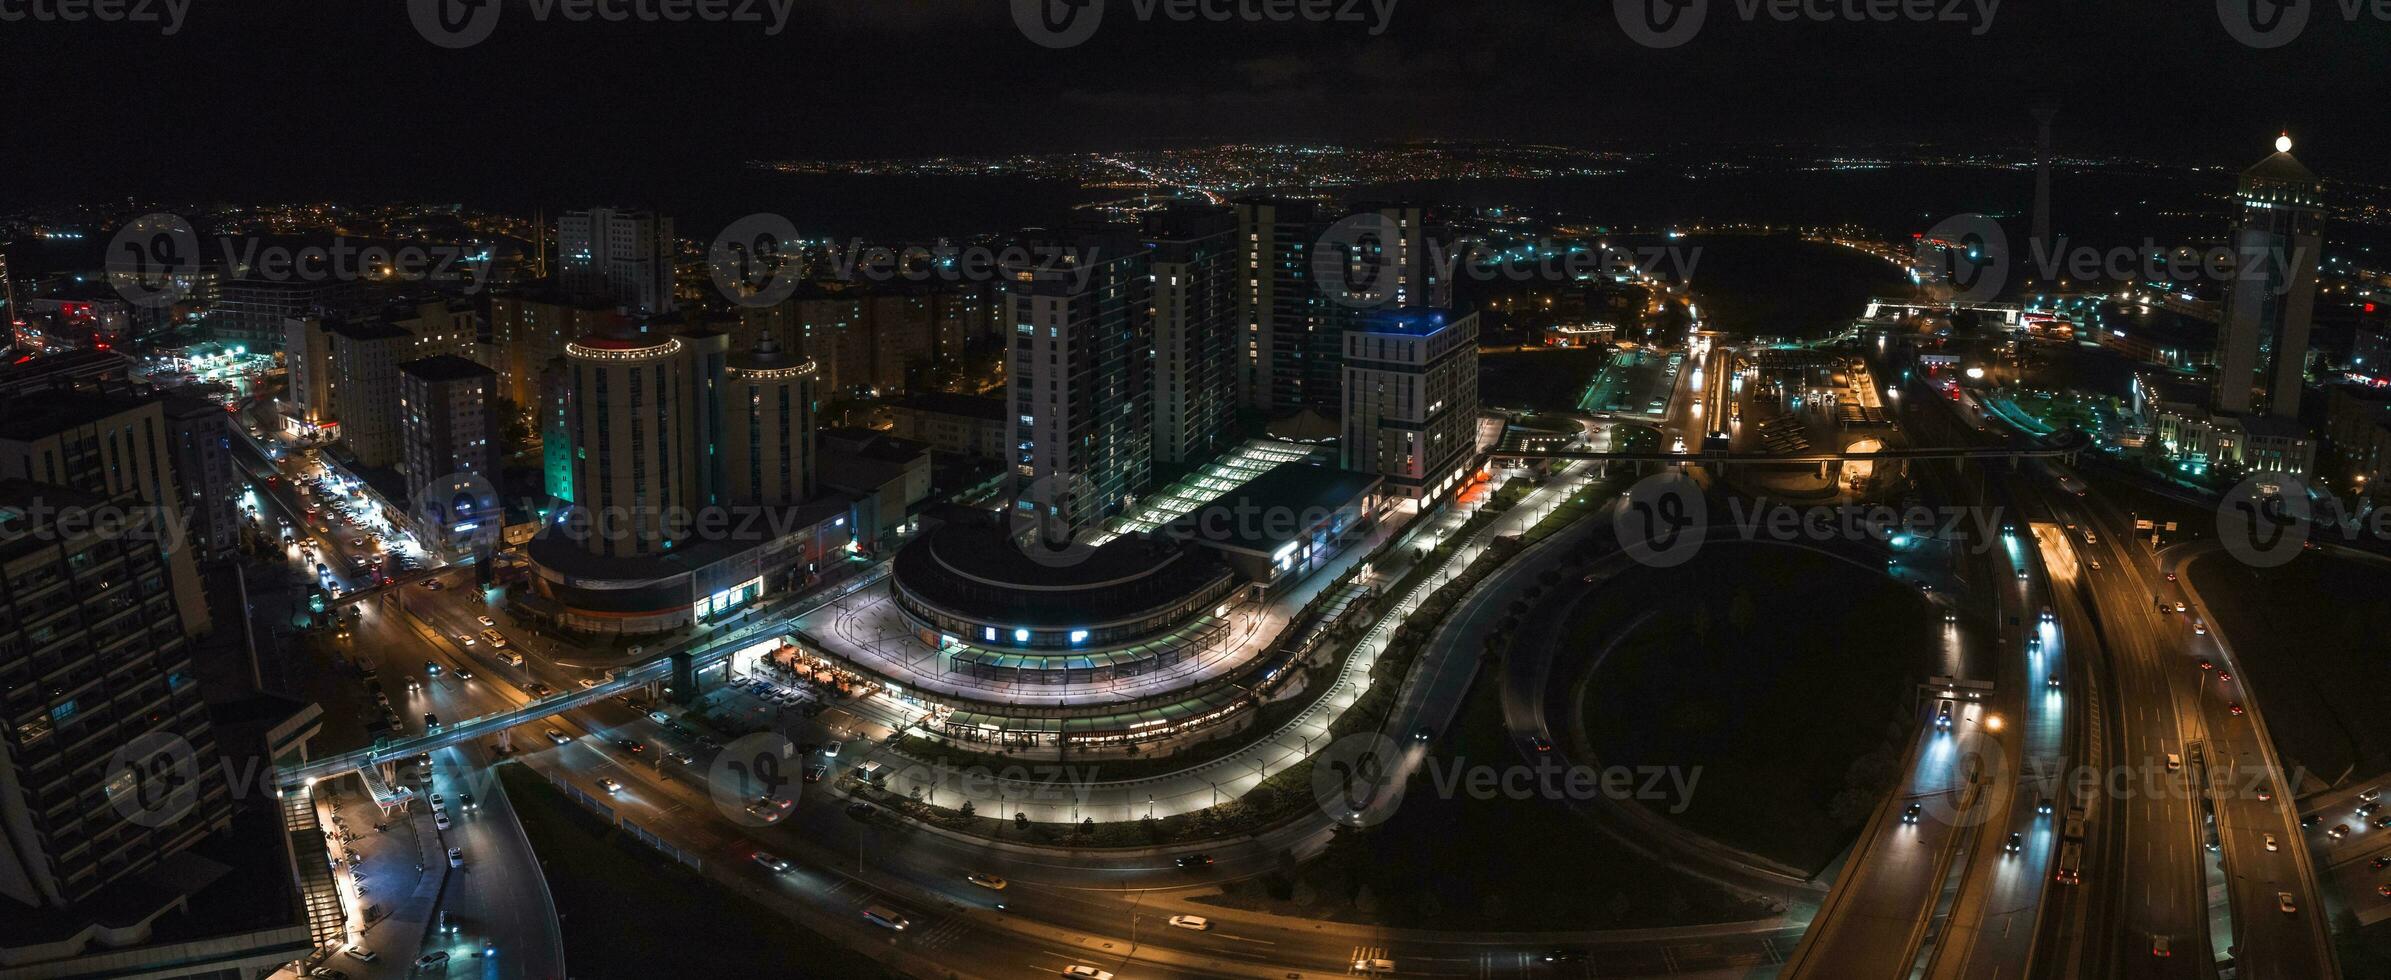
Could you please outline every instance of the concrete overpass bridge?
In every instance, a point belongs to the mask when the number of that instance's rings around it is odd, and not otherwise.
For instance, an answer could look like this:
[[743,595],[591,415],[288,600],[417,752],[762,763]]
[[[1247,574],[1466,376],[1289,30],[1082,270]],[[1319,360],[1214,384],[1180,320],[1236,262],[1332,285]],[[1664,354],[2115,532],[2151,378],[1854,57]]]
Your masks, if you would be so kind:
[[2056,458],[2071,461],[2088,447],[2088,439],[2079,433],[2060,433],[2040,443],[2028,445],[1904,448],[1859,452],[1819,452],[1781,455],[1768,453],[1696,450],[1681,453],[1654,451],[1628,452],[1606,452],[1553,449],[1498,450],[1489,454],[1495,459],[1553,459],[1607,462],[1719,464],[1732,463],[1774,464],[1807,464],[1852,461],[1874,461]]
[[278,785],[290,786],[390,764],[440,748],[484,738],[513,727],[560,714],[661,682],[683,701],[698,694],[698,672],[729,658],[735,651],[778,635],[790,622],[879,582],[888,572],[883,561],[866,572],[843,581],[835,590],[760,617],[735,629],[685,641],[641,663],[616,670],[613,677],[590,688],[561,692],[503,711],[451,723],[432,733],[381,740],[371,747],[277,768]]
[[2023,310],[2022,304],[2007,302],[1977,302],[1953,300],[1940,301],[1875,297],[1870,299],[1864,317],[1877,318],[1884,310],[1897,310],[1918,313],[1983,312],[2000,314],[2004,323],[2014,326],[2021,322]]

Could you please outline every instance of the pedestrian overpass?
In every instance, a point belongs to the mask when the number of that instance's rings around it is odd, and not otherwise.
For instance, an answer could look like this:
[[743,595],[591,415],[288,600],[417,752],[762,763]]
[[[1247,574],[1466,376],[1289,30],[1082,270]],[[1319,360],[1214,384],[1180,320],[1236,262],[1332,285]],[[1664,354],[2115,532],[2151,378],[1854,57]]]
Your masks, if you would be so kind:
[[434,733],[380,740],[374,746],[277,768],[278,785],[293,786],[391,763],[434,750],[483,738],[519,725],[538,721],[657,683],[690,697],[697,693],[697,675],[741,649],[779,634],[788,623],[879,582],[888,573],[886,561],[845,581],[833,591],[724,633],[693,639],[637,665],[617,670],[612,678],[588,688],[553,694],[507,710],[451,723]]

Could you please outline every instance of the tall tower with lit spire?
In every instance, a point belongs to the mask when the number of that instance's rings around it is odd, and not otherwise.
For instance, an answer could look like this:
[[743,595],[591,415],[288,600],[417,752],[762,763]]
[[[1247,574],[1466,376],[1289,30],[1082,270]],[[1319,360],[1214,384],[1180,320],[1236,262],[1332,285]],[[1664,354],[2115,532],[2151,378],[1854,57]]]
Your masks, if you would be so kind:
[[2237,269],[2224,297],[2219,339],[2215,407],[2222,412],[2297,418],[2320,258],[2321,188],[2319,179],[2290,154],[2292,142],[2286,133],[2275,142],[2276,152],[2241,173],[2237,193],[2241,213],[2231,240]]

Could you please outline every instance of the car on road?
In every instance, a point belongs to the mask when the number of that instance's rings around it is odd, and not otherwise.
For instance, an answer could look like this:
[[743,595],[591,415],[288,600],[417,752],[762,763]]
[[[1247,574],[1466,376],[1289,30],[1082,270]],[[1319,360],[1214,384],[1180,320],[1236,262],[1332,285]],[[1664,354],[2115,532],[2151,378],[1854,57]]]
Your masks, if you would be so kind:
[[1078,980],[1113,980],[1114,974],[1108,971],[1102,970],[1092,966],[1080,965],[1073,965],[1061,971],[1061,975],[1065,977],[1078,978]]
[[792,869],[793,865],[785,859],[767,852],[758,850],[752,853],[751,857],[758,864],[776,874],[786,874]]
[[457,634],[455,638],[457,642],[460,646],[470,648],[476,646],[477,641],[474,636],[467,634]]
[[590,678],[585,677],[577,679],[576,683],[580,688],[585,690],[592,689],[597,686],[598,682]]
[[[544,698],[556,693],[553,688],[543,683],[533,682],[524,686],[525,693],[534,698]],[[518,661],[515,666],[521,666]]]
[[1906,824],[1916,824],[1920,822],[1920,816],[1922,812],[1922,804],[1913,802],[1906,806],[1902,815],[1902,822]]
[[2046,687],[2052,690],[2059,690],[2062,686],[2062,681],[2060,675],[2056,673],[2052,673],[2047,678],[2046,683]]
[[620,738],[615,741],[615,745],[622,750],[635,754],[640,754],[646,751],[646,745],[636,740],[627,738]]
[[2208,631],[2204,623],[2197,619],[2193,619],[2192,624],[2196,635],[2207,635]]
[[1211,927],[1210,921],[1203,916],[1181,914],[1170,917],[1168,924],[1174,927],[1196,931],[1208,931]]
[[1182,869],[1192,869],[1209,867],[1214,864],[1214,859],[1208,854],[1200,854],[1184,855],[1175,859],[1175,865]]
[[351,944],[344,947],[342,951],[344,955],[360,962],[371,963],[379,959],[378,954],[372,950],[355,944]]
[[1004,890],[1009,883],[1003,877],[982,873],[971,873],[965,877],[969,883],[992,890]]
[[463,853],[461,847],[450,847],[447,853],[450,868],[460,868],[464,867]]
[[2008,835],[2004,845],[2004,851],[2011,854],[2019,853],[2022,849],[2022,833],[2013,832]]
[[2380,808],[2380,803],[2369,802],[2362,804],[2355,809],[2356,816],[2365,817],[2370,816]]
[[432,676],[437,676],[441,674],[443,669],[440,664],[434,661],[426,660],[423,665],[426,673]]
[[862,915],[868,921],[886,928],[903,932],[909,925],[909,920],[893,909],[882,905],[871,905],[862,910]]
[[839,756],[843,745],[841,741],[834,740],[827,743],[822,747],[822,754],[827,758],[835,758]]
[[2277,840],[2273,834],[2269,833],[2263,835],[2263,846],[2268,852],[2273,852],[2279,849]]
[[806,768],[803,777],[804,782],[819,782],[826,776],[829,768],[826,764],[817,764]]
[[678,764],[686,766],[694,764],[694,757],[688,753],[677,750],[669,750],[664,753],[666,758]]
[[1549,739],[1541,735],[1531,738],[1531,744],[1535,751],[1542,753],[1552,751],[1554,745]]
[[444,811],[435,811],[435,826],[438,831],[445,831],[450,829],[451,823],[449,815]]
[[347,980],[347,973],[331,967],[318,966],[309,971],[308,976],[317,980]]
[[444,804],[444,797],[438,793],[434,793],[429,795],[429,800],[432,807],[436,809],[441,808]]
[[1414,737],[1415,741],[1426,742],[1432,740],[1434,736],[1433,730],[1428,726],[1422,726],[1415,730]]
[[2214,664],[2209,660],[2203,659],[2198,662],[2199,669],[2206,671],[2214,670]]
[[2244,707],[2237,701],[2235,702],[2230,702],[2228,706],[2228,710],[2231,715],[2240,716],[2245,713]]
[[568,744],[571,740],[567,735],[556,729],[550,728],[545,731],[546,737],[553,743],[557,745],[563,745]]
[[426,579],[420,583],[420,587],[429,591],[439,591],[445,587],[438,579]]
[[2347,824],[2336,824],[2326,832],[2328,837],[2337,840],[2345,838],[2351,830]]
[[785,817],[793,805],[793,800],[769,797],[762,797],[746,808],[747,813],[767,823],[776,823]]
[[2255,789],[2255,795],[2258,800],[2262,802],[2272,801],[2273,795],[2270,784],[2261,783]]
[[414,968],[416,972],[429,972],[435,969],[445,969],[451,954],[443,950],[436,950],[419,956],[414,962]]
[[2171,948],[2168,936],[2153,934],[2151,938],[2151,954],[2157,958],[2171,958]]
[[2178,600],[2173,605],[2173,611],[2180,614],[2187,612],[2188,606],[2184,601]]
[[2165,764],[2167,771],[2173,772],[2181,770],[2182,764],[2182,760],[2180,754],[2176,753],[2167,753],[2165,757]]
[[619,793],[623,789],[622,784],[609,777],[598,780],[600,787],[610,794]]
[[479,809],[478,804],[474,796],[470,793],[461,793],[459,797],[459,805],[461,810],[468,811],[474,811]]
[[426,712],[423,716],[423,721],[427,732],[437,732],[441,729],[441,725],[435,713]]
[[482,626],[486,628],[493,628],[497,625],[493,617],[487,615],[477,616],[477,621]]
[[2288,892],[2279,892],[2277,896],[2279,910],[2286,914],[2295,914],[2298,910],[2293,895]]

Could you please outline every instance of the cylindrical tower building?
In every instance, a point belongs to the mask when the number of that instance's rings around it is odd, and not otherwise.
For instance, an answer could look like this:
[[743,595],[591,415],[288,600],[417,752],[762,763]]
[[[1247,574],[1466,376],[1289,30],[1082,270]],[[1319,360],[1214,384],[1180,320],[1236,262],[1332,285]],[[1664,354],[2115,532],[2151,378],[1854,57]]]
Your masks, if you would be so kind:
[[724,502],[728,504],[793,505],[809,500],[814,494],[817,465],[814,438],[814,384],[818,368],[812,359],[784,351],[773,337],[764,336],[752,350],[734,354],[729,361],[723,403]]

